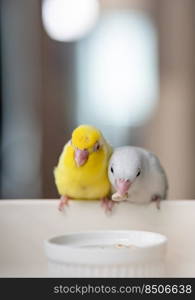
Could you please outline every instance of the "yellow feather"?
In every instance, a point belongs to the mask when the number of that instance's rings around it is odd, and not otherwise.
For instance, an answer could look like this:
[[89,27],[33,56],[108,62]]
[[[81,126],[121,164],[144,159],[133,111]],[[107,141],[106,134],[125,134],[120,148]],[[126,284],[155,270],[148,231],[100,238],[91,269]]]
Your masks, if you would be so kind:
[[[76,129],[73,133],[72,138],[72,144],[69,142],[64,148],[61,155],[57,166],[54,171],[55,181],[58,191],[60,195],[66,195],[74,199],[99,199],[108,195],[110,191],[110,185],[107,174],[108,159],[111,154],[111,149],[105,141],[100,132],[95,128],[91,126],[86,125],[82,125]],[[90,153],[89,157],[86,163],[82,167],[77,167],[74,158],[74,152],[76,147],[80,146],[80,149],[88,148],[94,145],[94,144],[102,138],[103,144],[99,151]]]
[[101,135],[100,131],[95,128],[95,127],[87,125],[80,125],[80,126],[76,128],[73,132],[72,137],[72,142],[74,146],[82,150],[82,149],[86,149],[91,147],[100,139]]

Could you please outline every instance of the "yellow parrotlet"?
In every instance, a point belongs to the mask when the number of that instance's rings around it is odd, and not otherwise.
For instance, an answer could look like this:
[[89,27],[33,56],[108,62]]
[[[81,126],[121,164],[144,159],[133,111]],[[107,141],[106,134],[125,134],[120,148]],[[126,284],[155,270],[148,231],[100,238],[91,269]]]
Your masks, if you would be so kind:
[[59,207],[61,211],[68,202],[68,199],[76,199],[91,200],[100,199],[103,201],[110,201],[106,200],[110,192],[110,184],[107,173],[108,163],[109,158],[113,152],[111,146],[107,143],[102,134],[97,128],[89,125],[81,125],[73,131],[71,140],[65,145],[59,159],[58,164],[54,171],[55,182],[59,193],[61,196]]

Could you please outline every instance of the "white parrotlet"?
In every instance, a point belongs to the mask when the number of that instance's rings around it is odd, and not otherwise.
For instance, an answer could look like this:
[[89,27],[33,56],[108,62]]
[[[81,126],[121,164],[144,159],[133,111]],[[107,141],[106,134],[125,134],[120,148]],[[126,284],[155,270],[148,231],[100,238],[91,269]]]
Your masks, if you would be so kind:
[[142,148],[130,146],[126,146],[122,147],[116,148],[115,149],[110,159],[109,164],[108,171],[109,179],[112,185],[112,201],[121,201],[126,200],[130,202],[140,204],[145,204],[156,200],[157,208],[160,208],[160,200],[166,199],[167,195],[168,187],[168,183],[166,174],[160,163],[159,159],[152,153]]

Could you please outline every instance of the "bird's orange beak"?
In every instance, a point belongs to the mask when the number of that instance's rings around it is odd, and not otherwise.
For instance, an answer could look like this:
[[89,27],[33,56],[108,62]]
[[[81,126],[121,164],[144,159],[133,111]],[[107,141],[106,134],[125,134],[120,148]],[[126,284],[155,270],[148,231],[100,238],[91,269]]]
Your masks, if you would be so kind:
[[89,152],[87,150],[83,150],[77,149],[76,148],[74,157],[75,159],[76,165],[79,167],[85,164],[88,159],[89,155]]
[[118,193],[122,196],[126,196],[125,195],[128,191],[132,183],[130,180],[121,179],[117,179],[115,182],[116,189]]

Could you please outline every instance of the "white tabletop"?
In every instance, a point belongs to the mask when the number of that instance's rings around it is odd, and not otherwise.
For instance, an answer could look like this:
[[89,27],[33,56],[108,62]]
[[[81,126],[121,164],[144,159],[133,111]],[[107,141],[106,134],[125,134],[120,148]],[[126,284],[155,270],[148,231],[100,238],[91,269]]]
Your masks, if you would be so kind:
[[44,253],[43,244],[43,240],[49,237],[69,232],[88,230],[109,229],[129,229],[153,231],[165,234],[168,238],[167,261],[167,276],[174,277],[194,277],[195,275],[195,200],[170,200],[162,202],[160,211],[156,209],[155,203],[147,206],[138,206],[126,203],[121,203],[114,208],[112,215],[109,216],[104,213],[98,201],[70,201],[70,206],[61,214],[57,209],[58,200],[43,200],[0,200],[0,277],[44,277],[48,276],[47,267],[47,260]]

